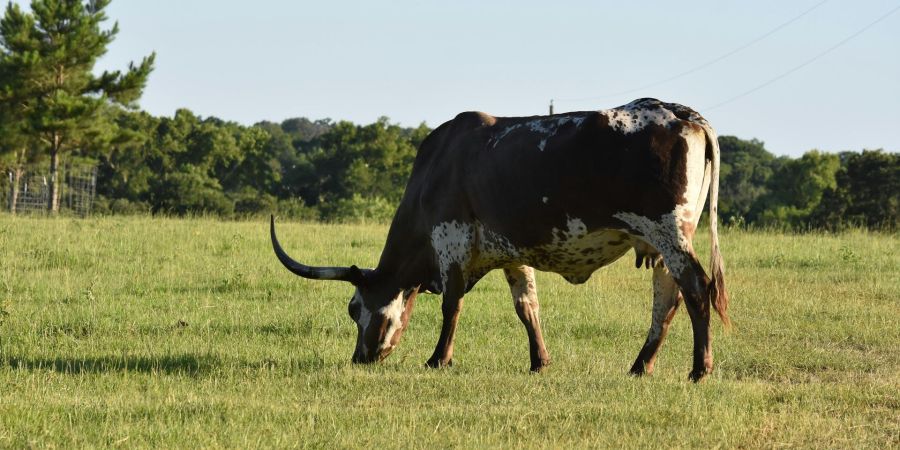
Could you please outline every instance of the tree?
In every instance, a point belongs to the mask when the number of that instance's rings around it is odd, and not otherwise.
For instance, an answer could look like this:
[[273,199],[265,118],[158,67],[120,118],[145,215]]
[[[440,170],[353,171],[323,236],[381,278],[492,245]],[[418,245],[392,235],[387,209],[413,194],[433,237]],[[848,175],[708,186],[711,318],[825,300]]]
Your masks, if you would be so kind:
[[[30,162],[36,156],[34,152],[28,152],[30,145],[23,116],[15,104],[7,102],[0,102],[0,167],[4,173],[8,170],[11,175],[8,210],[15,215],[20,183],[26,161]],[[2,63],[5,59],[6,52],[2,52],[3,48],[0,48],[0,80],[6,80],[11,78],[13,74],[10,67]],[[0,98],[3,98],[3,92],[0,90]]]
[[30,13],[25,13],[16,3],[9,3],[0,24],[0,99],[7,111],[12,111],[21,118],[25,133],[39,140],[50,159],[49,183],[50,197],[48,209],[53,212],[58,211],[58,168],[61,153],[86,144],[99,135],[108,134],[112,123],[103,119],[102,108],[110,103],[130,107],[139,99],[153,66],[155,53],[145,57],[139,65],[130,64],[126,72],[104,72],[96,77],[92,72],[94,66],[118,33],[118,23],[105,31],[100,26],[107,19],[104,10],[111,0],[32,0]]
[[272,138],[263,128],[257,126],[249,127],[242,127],[231,123],[226,125],[226,130],[234,136],[236,146],[238,150],[238,158],[232,160],[226,165],[221,166],[216,172],[218,178],[225,189],[230,192],[235,192],[241,190],[250,190],[258,193],[267,192],[275,192],[281,180],[281,167],[277,158],[280,147],[271,144]]
[[809,215],[819,203],[825,191],[836,187],[836,174],[840,166],[840,160],[837,154],[830,154],[812,150],[797,159],[785,159],[775,171],[766,186],[768,192],[757,199],[753,206],[751,215],[757,223],[765,225],[790,226],[800,226],[808,224]]
[[307,142],[315,138],[320,136],[329,130],[333,125],[330,119],[323,119],[312,121],[304,117],[294,118],[284,120],[280,126],[282,131],[290,135],[296,145],[302,142]]
[[160,121],[146,112],[117,109],[113,118],[117,132],[107,151],[99,156],[97,193],[106,198],[123,200],[129,202],[146,202],[151,180],[160,174],[149,167],[148,160],[154,152],[153,139]]
[[374,123],[362,127],[349,122],[339,122],[325,133],[309,142],[306,151],[315,168],[315,182],[318,200],[332,202],[341,199],[351,199],[355,194],[365,199],[383,198],[393,203],[399,203],[417,151],[410,139],[422,133],[411,132],[391,123],[383,117]]
[[836,175],[836,186],[825,190],[821,201],[812,214],[813,225],[835,229],[848,225],[853,225],[894,230],[900,226],[900,154],[880,151],[865,151],[861,153],[844,153],[840,155],[842,166]]
[[766,193],[766,184],[773,173],[773,168],[776,164],[776,158],[765,149],[763,142],[755,139],[743,140],[733,136],[722,136],[718,138],[721,151],[720,212],[725,221],[735,221],[752,220],[751,211],[754,202]]

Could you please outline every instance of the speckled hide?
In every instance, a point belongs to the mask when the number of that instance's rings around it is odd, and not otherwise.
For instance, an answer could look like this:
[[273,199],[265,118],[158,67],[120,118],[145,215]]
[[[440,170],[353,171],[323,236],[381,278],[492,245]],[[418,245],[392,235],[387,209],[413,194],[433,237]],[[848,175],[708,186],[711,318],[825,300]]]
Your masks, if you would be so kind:
[[[550,362],[541,336],[533,269],[558,273],[571,283],[585,283],[596,270],[613,262],[633,248],[636,267],[654,268],[654,308],[647,340],[630,372],[637,374],[649,373],[672,316],[683,300],[691,317],[695,341],[692,379],[699,380],[713,369],[709,332],[710,305],[727,324],[724,270],[718,243],[716,216],[720,152],[714,130],[700,115],[688,107],[646,98],[612,109],[530,117],[495,117],[479,112],[465,112],[434,130],[420,146],[403,199],[395,215],[378,268],[362,271],[361,279],[342,274],[357,286],[350,312],[361,328],[356,359],[365,362],[382,359],[395,345],[409,315],[403,293],[422,290],[443,294],[444,321],[438,344],[428,366],[439,367],[451,364],[453,338],[464,295],[491,269],[505,269],[518,312],[529,335],[533,371],[540,371]],[[691,244],[708,196],[712,250],[709,277],[699,262]]]

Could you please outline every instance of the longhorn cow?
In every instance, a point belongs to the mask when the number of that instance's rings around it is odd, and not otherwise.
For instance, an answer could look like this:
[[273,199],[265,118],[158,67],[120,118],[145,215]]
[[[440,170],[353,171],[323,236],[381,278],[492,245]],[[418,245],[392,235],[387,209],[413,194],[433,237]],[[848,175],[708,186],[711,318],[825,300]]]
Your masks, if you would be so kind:
[[[275,254],[290,271],[304,278],[347,281],[357,287],[347,307],[359,330],[352,362],[365,363],[380,361],[393,352],[406,328],[418,293],[424,291],[442,294],[443,325],[428,367],[450,366],[452,361],[454,337],[464,295],[489,271],[502,268],[510,287],[516,311],[528,334],[532,371],[540,371],[551,362],[541,332],[534,269],[557,273],[575,285],[586,282],[594,271],[613,262],[634,248],[637,265],[653,268],[653,305],[650,332],[630,371],[636,375],[652,373],[655,358],[679,304],[684,301],[691,320],[694,340],[691,380],[698,381],[712,371],[710,305],[728,326],[727,299],[717,232],[717,202],[720,157],[716,134],[706,120],[689,107],[642,98],[624,106],[606,110],[528,117],[495,117],[479,112],[464,112],[435,129],[421,144],[403,197],[393,219],[377,268],[307,266],[289,257],[277,242],[273,216],[270,231]],[[708,193],[711,246],[710,279],[695,254],[692,242]]]

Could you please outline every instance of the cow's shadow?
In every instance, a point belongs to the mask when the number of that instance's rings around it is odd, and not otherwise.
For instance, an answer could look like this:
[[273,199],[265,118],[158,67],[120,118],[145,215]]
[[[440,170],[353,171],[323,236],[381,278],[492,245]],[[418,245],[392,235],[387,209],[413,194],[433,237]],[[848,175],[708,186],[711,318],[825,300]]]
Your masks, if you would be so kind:
[[14,370],[48,371],[69,374],[82,374],[124,372],[175,374],[194,376],[201,375],[212,371],[220,366],[220,360],[213,355],[185,354],[150,356],[117,356],[111,355],[79,357],[57,357],[41,358],[9,356],[0,360],[7,367]]

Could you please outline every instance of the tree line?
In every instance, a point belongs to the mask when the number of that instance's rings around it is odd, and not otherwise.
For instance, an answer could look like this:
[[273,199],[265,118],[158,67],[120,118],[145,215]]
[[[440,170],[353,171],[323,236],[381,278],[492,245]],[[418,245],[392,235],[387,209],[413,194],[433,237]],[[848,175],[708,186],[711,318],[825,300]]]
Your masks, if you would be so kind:
[[276,213],[293,218],[331,220],[367,219],[378,221],[389,221],[400,199],[418,146],[430,130],[425,126],[404,128],[383,118],[369,125],[358,125],[345,121],[290,119],[281,123],[261,122],[252,126],[244,126],[212,117],[202,118],[182,108],[171,117],[155,117],[143,112],[116,110],[116,123],[126,137],[95,157],[98,164],[98,211],[114,213],[210,214],[228,217]]
[[900,224],[900,154],[879,150],[847,151],[832,154],[812,149],[798,158],[776,157],[765,149],[763,142],[755,139],[743,140],[733,136],[721,136],[719,140],[721,150],[720,211],[726,224],[796,229],[840,229],[850,226],[874,229],[895,230]]
[[[94,65],[118,31],[117,25],[104,29],[106,0],[32,0],[30,13],[10,2],[0,22],[0,164],[11,198],[26,167],[44,167],[49,174],[50,198],[46,209],[55,212],[59,207],[56,178],[61,160],[97,165],[96,214],[210,214],[228,218],[272,213],[307,220],[389,220],[406,184],[418,146],[430,131],[427,126],[403,127],[384,117],[369,125],[298,118],[247,126],[211,117],[203,117],[183,108],[170,117],[157,117],[135,108],[154,65],[154,53],[123,71],[93,73]],[[849,225],[896,230],[900,197],[900,155],[879,150],[837,153],[810,151],[798,158],[773,156],[759,140],[721,136],[722,164],[720,213],[727,224],[774,227],[838,229]]]

